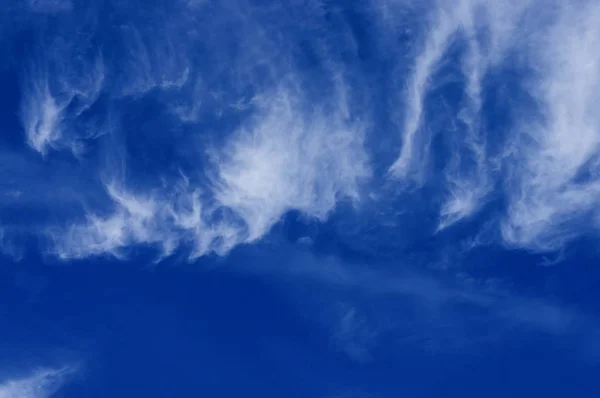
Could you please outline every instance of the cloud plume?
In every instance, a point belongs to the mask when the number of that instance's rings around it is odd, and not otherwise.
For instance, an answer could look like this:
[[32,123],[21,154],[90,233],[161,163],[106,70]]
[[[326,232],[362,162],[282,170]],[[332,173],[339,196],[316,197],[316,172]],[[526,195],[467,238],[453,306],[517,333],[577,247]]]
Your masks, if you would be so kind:
[[58,391],[73,373],[73,369],[64,366],[64,368],[46,369],[37,370],[29,376],[22,378],[12,378],[4,380],[0,384],[0,398],[50,398]]

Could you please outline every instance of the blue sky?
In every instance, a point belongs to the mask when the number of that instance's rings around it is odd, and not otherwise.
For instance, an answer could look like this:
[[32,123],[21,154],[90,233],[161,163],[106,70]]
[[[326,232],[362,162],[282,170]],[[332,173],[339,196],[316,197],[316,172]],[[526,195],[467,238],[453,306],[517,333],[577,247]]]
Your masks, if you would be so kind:
[[516,0],[279,0],[106,0],[7,0],[0,17],[0,398],[143,397],[304,397],[319,398],[414,397],[599,396],[597,376],[600,369],[599,240],[600,222],[600,9],[600,1]]

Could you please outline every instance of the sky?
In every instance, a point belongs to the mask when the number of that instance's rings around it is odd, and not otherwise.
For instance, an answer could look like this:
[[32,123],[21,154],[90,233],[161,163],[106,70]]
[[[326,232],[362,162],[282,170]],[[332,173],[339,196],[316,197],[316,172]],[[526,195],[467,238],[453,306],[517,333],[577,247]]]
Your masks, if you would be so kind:
[[423,398],[440,397],[598,397],[600,362],[600,4],[597,0],[5,0],[0,10],[0,398],[189,397]]

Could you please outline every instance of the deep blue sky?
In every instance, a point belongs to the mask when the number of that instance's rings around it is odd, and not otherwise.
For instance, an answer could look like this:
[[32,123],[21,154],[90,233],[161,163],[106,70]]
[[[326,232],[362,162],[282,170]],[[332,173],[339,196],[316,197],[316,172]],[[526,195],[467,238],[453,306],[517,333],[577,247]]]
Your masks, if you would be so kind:
[[150,0],[7,0],[0,16],[0,398],[161,397],[299,397],[322,398],[407,397],[597,397],[600,366],[600,278],[598,245],[600,214],[600,1],[586,0],[567,3],[556,0],[373,0],[363,1],[319,0]]

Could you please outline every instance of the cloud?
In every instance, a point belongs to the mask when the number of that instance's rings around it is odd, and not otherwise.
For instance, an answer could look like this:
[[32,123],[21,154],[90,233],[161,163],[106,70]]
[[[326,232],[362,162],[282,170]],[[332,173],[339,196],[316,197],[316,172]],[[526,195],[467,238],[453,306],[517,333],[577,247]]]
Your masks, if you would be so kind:
[[[378,214],[426,214],[428,234],[440,233],[468,219],[489,229],[490,220],[478,220],[481,214],[491,217],[504,245],[542,251],[559,250],[573,238],[598,231],[598,177],[600,124],[596,110],[600,61],[592,48],[598,44],[598,6],[589,0],[572,5],[538,0],[518,1],[456,0],[451,2],[378,2],[362,9],[377,34],[364,33],[345,13],[315,3],[294,5],[293,17],[280,6],[261,8],[238,3],[224,6],[198,2],[173,2],[148,9],[143,25],[132,16],[127,22],[98,30],[99,10],[91,9],[79,21],[65,12],[55,33],[35,40],[27,66],[21,69],[20,119],[27,144],[47,160],[51,150],[73,152],[93,181],[105,181],[80,195],[86,215],[76,212],[46,229],[62,258],[77,258],[104,253],[123,256],[131,245],[148,244],[168,253],[191,244],[194,255],[229,252],[235,245],[260,241],[286,212],[294,209],[323,222],[341,202],[357,202],[364,193],[365,181],[387,181],[366,193],[381,207]],[[385,224],[406,232],[390,231],[389,235],[410,238],[411,232],[392,216]],[[118,156],[121,169],[99,166],[94,160]],[[117,5],[114,13],[129,16],[130,10]],[[88,202],[102,188],[105,194],[92,205]],[[172,171],[179,168],[186,174],[184,183]],[[89,141],[110,134],[111,142]],[[347,216],[363,224],[362,213]],[[16,182],[25,199],[32,196]],[[56,174],[52,181],[71,178]],[[488,206],[500,206],[489,216]],[[162,160],[171,168],[163,174]],[[134,166],[145,163],[143,173]],[[368,82],[383,80],[381,87]]]
[[61,368],[53,368],[37,370],[27,377],[19,377],[6,379],[0,383],[0,398],[50,398],[56,393],[73,374],[74,369],[67,367]]
[[166,89],[181,89],[188,81],[191,69],[187,55],[189,43],[177,41],[176,30],[170,26],[170,21],[166,20],[165,26],[160,26],[160,34],[141,31],[135,27],[126,25],[120,29],[119,35],[123,43],[123,56],[121,60],[123,66],[117,78],[119,82],[118,92],[113,92],[112,95],[133,96],[142,95],[155,88]]
[[76,124],[77,119],[95,103],[102,89],[104,77],[104,69],[101,57],[96,57],[93,61],[68,64],[62,57],[70,57],[72,52],[71,44],[58,41],[55,45],[45,50],[49,53],[30,68],[22,83],[21,120],[28,144],[42,155],[46,155],[50,149],[61,149],[65,147],[69,149],[75,154],[80,153],[80,140],[98,135],[96,130],[89,131]]
[[[453,247],[473,240],[465,250],[490,241],[535,251],[558,251],[578,236],[597,233],[600,222],[599,144],[600,42],[600,6],[594,2],[457,0],[453,1],[378,1],[373,4],[378,19],[339,11],[316,2],[296,2],[292,11],[278,4],[265,8],[239,2],[215,3],[197,1],[169,2],[145,9],[141,23],[128,6],[115,5],[113,18],[126,20],[96,30],[95,22],[70,20],[34,44],[34,56],[21,72],[20,115],[26,143],[44,158],[30,164],[14,154],[0,167],[5,174],[2,202],[28,214],[33,204],[53,215],[47,223],[26,222],[33,232],[49,238],[51,252],[64,260],[104,255],[125,259],[134,247],[155,248],[161,258],[183,250],[191,259],[210,254],[227,255],[236,246],[261,242],[288,212],[297,211],[310,220],[324,222],[344,204],[344,213],[333,222],[360,255],[396,257],[409,247],[411,258],[430,259],[442,234]],[[470,337],[486,339],[476,330],[486,322],[499,327],[495,338],[509,330],[540,330],[557,336],[580,335],[590,339],[596,324],[570,308],[503,289],[445,280],[416,272],[379,272],[367,266],[343,266],[334,261],[316,265],[308,261],[280,265],[286,272],[367,297],[366,304],[347,297],[329,319],[334,343],[356,359],[368,360],[378,341],[389,333],[405,341],[454,340],[467,345]],[[78,155],[77,175],[47,155],[64,149]],[[468,219],[481,228],[459,243],[449,230]],[[371,318],[386,318],[386,304],[413,323],[372,325]],[[28,2],[40,12],[56,12],[65,1]],[[7,227],[0,236],[0,249],[18,254]],[[102,136],[91,154],[83,151],[82,141]],[[412,250],[423,234],[437,234],[422,249]],[[370,196],[369,207],[351,206]],[[312,235],[302,242],[319,241]]]
[[210,252],[225,254],[238,244],[255,242],[263,237],[286,212],[296,210],[312,218],[324,220],[340,201],[360,201],[362,183],[370,177],[370,160],[363,147],[364,133],[360,124],[350,123],[334,113],[326,113],[324,108],[308,107],[300,92],[289,89],[282,89],[270,94],[265,94],[256,99],[258,111],[225,141],[222,147],[211,151],[212,169],[206,169],[206,176],[210,181],[208,188],[190,183],[190,179],[183,174],[181,183],[147,193],[131,193],[123,182],[112,181],[105,186],[114,210],[104,215],[88,213],[85,222],[72,224],[66,230],[49,228],[48,232],[55,246],[53,250],[62,258],[81,258],[90,255],[109,254],[120,257],[129,246],[141,244],[157,245],[166,256],[181,244],[192,244],[193,258]]
[[[480,26],[476,26],[474,14],[481,8],[476,1],[458,1],[451,4],[434,3],[438,6],[429,8],[423,29],[426,33],[420,50],[414,50],[414,63],[407,78],[407,88],[403,90],[404,98],[399,102],[403,105],[404,119],[401,126],[402,142],[400,153],[388,170],[395,179],[414,179],[420,186],[426,183],[432,141],[438,134],[445,134],[453,153],[444,171],[446,183],[446,198],[440,209],[438,232],[459,221],[472,215],[481,207],[491,190],[488,168],[484,131],[480,121],[480,113],[482,101],[481,83],[488,62],[481,52]],[[448,121],[439,122],[448,116],[441,114],[432,114],[430,94],[444,84],[446,72],[453,47],[462,40],[466,41],[466,49],[458,61],[462,68],[465,95],[459,110],[450,121],[451,129],[447,129]],[[447,130],[442,133],[437,130]]]
[[[333,348],[347,355],[350,359],[362,362],[377,360],[380,356],[401,355],[407,348],[438,353],[479,354],[487,347],[518,339],[537,338],[540,334],[565,343],[580,355],[584,355],[597,344],[600,321],[595,317],[559,300],[531,295],[508,286],[502,280],[493,278],[473,278],[467,274],[419,269],[411,264],[393,263],[387,265],[344,262],[338,258],[317,256],[303,248],[287,249],[282,260],[258,261],[236,265],[235,272],[262,273],[278,277],[278,281],[283,284],[282,293],[296,299],[297,310],[327,330]],[[312,293],[309,298],[305,293],[308,287]]]
[[[424,147],[424,152],[418,152],[417,139],[426,134],[427,127],[424,123],[424,103],[431,84],[431,77],[446,51],[451,37],[455,32],[459,23],[453,15],[449,15],[447,11],[436,9],[429,23],[431,30],[425,41],[421,52],[416,54],[411,74],[407,79],[405,94],[405,115],[401,130],[402,134],[402,147],[399,155],[389,170],[395,177],[407,177],[411,171],[416,171],[418,177],[422,178],[418,173],[422,173],[425,165],[423,157],[431,140],[427,137],[422,137],[421,142]],[[417,165],[412,165],[415,160]]]
[[[541,251],[561,249],[571,239],[595,227],[585,217],[597,218],[598,186],[598,145],[600,129],[596,106],[600,90],[598,79],[600,64],[598,55],[590,49],[598,45],[598,4],[588,1],[568,6],[559,2],[517,1],[496,2],[473,0],[463,0],[450,3],[436,2],[425,13],[428,17],[416,22],[421,25],[413,50],[414,58],[399,105],[404,113],[401,129],[402,145],[398,156],[389,169],[390,175],[399,180],[413,179],[421,186],[430,180],[437,182],[428,166],[430,159],[444,163],[443,171],[445,198],[440,207],[438,231],[475,214],[489,199],[498,183],[504,190],[508,209],[498,222],[504,242],[510,245]],[[485,88],[491,76],[500,76],[507,71],[518,74],[516,93],[501,98],[511,113],[506,115],[513,125],[503,125],[503,131],[499,130],[484,106],[491,92]],[[456,74],[447,67],[461,64],[461,90],[463,94],[458,110],[449,109],[449,115],[435,114],[440,98],[435,101],[431,95]],[[442,133],[450,155],[433,154],[432,139]],[[409,2],[392,11],[387,7],[385,17],[389,20],[391,11],[403,15],[398,9],[416,8]],[[437,122],[440,118],[447,120],[446,126]],[[456,61],[454,53],[463,44]]]
[[600,44],[600,8],[596,2],[583,2],[576,7],[564,5],[556,8],[553,24],[542,31],[536,39],[539,47],[533,51],[537,63],[531,83],[531,91],[537,109],[525,115],[518,128],[522,136],[516,162],[509,168],[515,184],[509,186],[510,203],[506,217],[502,224],[503,237],[508,243],[538,250],[550,250],[559,249],[571,239],[592,226],[587,218],[597,216],[600,187],[598,179],[598,162],[600,138],[600,120],[597,106],[600,93],[600,55],[590,49]]
[[64,105],[58,105],[55,99],[51,94],[47,82],[43,81],[29,91],[29,95],[23,106],[23,119],[28,141],[31,146],[40,153],[45,154],[48,146],[57,141],[62,137],[61,127]]
[[325,114],[325,109],[305,110],[306,102],[299,102],[289,91],[275,93],[248,127],[242,128],[224,150],[218,161],[218,178],[216,182],[216,200],[222,205],[232,210],[242,218],[247,227],[248,240],[253,241],[263,235],[287,210],[298,210],[310,216],[323,220],[340,199],[347,198],[358,200],[361,180],[368,178],[370,173],[369,160],[363,149],[364,133],[359,126],[347,123],[337,115]]
[[56,245],[54,249],[61,258],[81,258],[93,255],[110,254],[116,257],[122,257],[121,251],[131,245],[143,243],[148,244],[162,243],[166,251],[168,245],[167,236],[158,223],[159,217],[157,203],[152,199],[139,196],[134,196],[121,190],[113,185],[108,185],[107,190],[110,197],[114,202],[115,211],[104,217],[93,214],[89,214],[85,223],[72,225],[65,231],[58,232],[51,230],[47,231],[53,239]]

